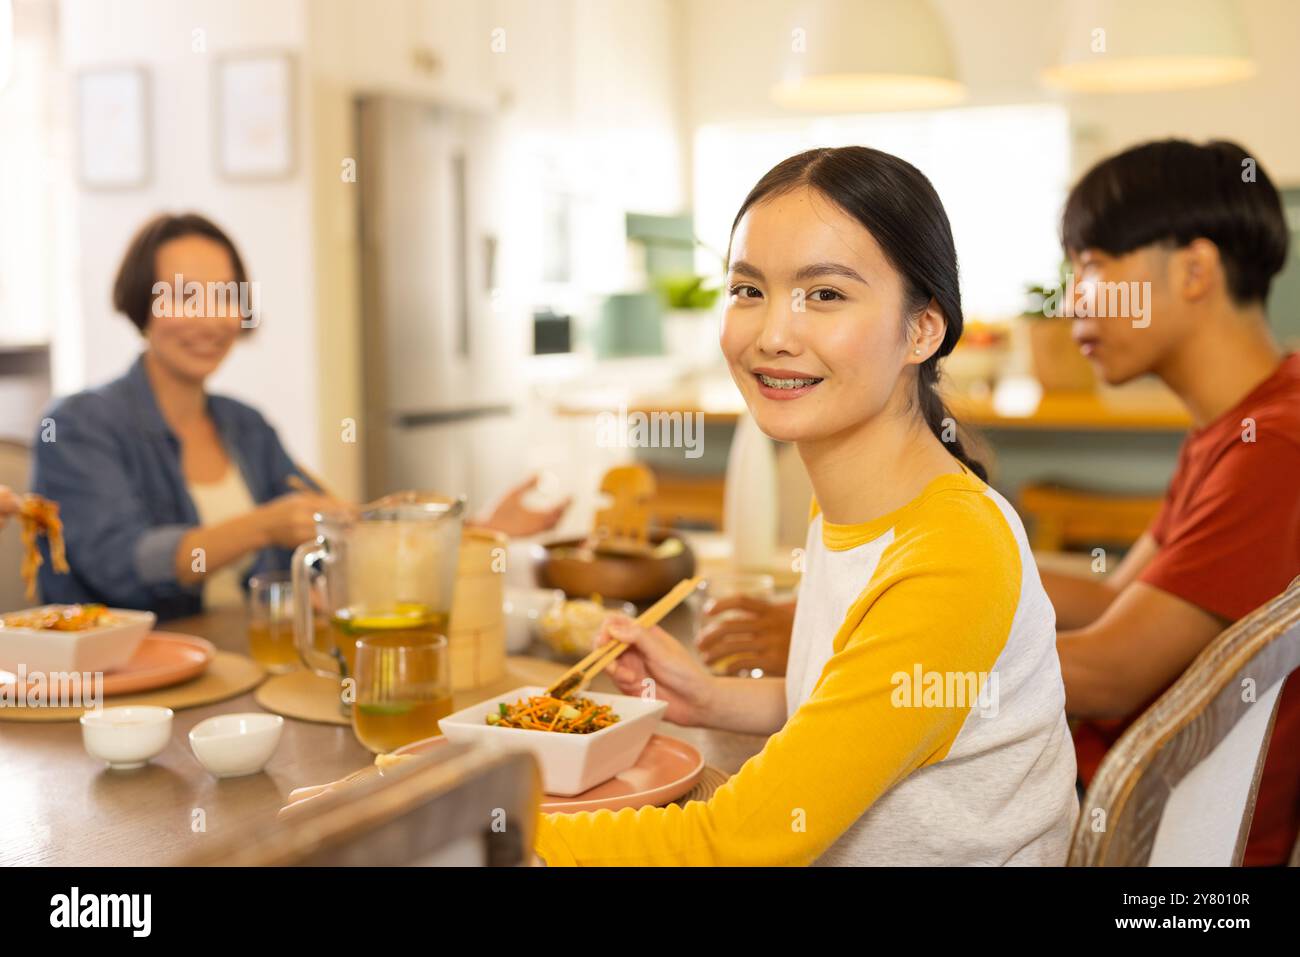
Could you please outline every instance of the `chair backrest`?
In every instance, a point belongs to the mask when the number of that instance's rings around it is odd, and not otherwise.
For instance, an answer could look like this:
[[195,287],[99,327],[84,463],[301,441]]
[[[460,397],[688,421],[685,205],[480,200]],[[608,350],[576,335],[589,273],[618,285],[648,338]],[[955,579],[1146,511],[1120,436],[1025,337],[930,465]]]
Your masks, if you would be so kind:
[[529,754],[449,744],[343,790],[310,799],[308,807],[284,819],[268,819],[253,828],[221,836],[219,845],[177,863],[188,865],[268,866],[505,866],[529,864],[532,856],[541,791],[537,761]]
[[[0,613],[12,611],[26,607],[32,603],[27,601],[21,576],[21,563],[23,552],[21,537],[16,521],[11,520],[0,533]],[[18,442],[0,439],[0,485],[7,486],[20,494],[28,490],[31,454],[27,446]]]
[[1209,645],[1159,700],[1134,722],[1104,758],[1082,804],[1069,855],[1070,866],[1235,866],[1241,863],[1279,698],[1287,676],[1300,665],[1300,581],[1298,577],[1285,592],[1226,630]]

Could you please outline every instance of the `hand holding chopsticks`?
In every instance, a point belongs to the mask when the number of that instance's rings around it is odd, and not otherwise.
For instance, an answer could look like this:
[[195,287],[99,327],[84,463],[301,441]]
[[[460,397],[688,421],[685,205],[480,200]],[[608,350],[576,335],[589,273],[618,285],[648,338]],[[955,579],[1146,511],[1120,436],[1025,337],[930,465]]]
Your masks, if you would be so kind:
[[[550,696],[560,698],[584,689],[596,675],[602,671],[629,647],[627,642],[615,641],[598,647],[558,679],[545,693]],[[701,579],[697,576],[680,581],[673,589],[638,616],[635,622],[639,627],[648,628],[654,626],[692,593]]]

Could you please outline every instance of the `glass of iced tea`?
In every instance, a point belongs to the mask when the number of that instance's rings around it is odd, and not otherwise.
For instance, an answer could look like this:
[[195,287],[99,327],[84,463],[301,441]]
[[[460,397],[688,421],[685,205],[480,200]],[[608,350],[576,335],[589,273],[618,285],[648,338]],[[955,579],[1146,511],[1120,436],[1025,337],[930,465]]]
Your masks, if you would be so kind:
[[254,575],[249,582],[249,645],[251,657],[267,671],[273,673],[283,673],[299,668],[300,661],[294,637],[293,592],[290,572],[284,571]]
[[439,734],[438,720],[453,712],[447,638],[426,629],[377,631],[362,635],[355,640],[356,697],[352,707],[352,722],[356,738],[374,753],[388,753],[404,745]]

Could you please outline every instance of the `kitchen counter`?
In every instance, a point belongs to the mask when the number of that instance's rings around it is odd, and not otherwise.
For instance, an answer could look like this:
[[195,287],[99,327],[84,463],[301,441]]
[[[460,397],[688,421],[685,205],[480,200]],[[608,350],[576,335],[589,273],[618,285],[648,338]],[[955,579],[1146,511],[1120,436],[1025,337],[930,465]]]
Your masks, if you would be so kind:
[[[1189,425],[1189,418],[1180,402],[1166,387],[1149,381],[1085,392],[1043,393],[1032,379],[1007,379],[991,391],[951,390],[944,396],[958,419],[965,425],[986,429],[1047,429],[1077,431],[1142,431],[1183,432]],[[662,393],[618,394],[608,389],[569,395],[557,404],[556,411],[567,416],[592,416],[626,406],[628,414],[702,414],[706,421],[734,423],[745,407],[738,391],[711,384],[703,390],[684,385]]]

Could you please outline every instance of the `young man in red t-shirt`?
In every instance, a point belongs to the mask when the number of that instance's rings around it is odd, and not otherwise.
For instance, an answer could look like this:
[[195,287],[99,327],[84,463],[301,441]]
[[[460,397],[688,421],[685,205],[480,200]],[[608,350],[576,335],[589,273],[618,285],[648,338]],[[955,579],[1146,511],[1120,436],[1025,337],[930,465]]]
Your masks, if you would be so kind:
[[[1284,355],[1270,332],[1265,309],[1270,282],[1286,261],[1288,232],[1279,195],[1262,168],[1238,145],[1222,142],[1199,145],[1174,140],[1141,145],[1097,164],[1072,190],[1063,215],[1063,242],[1075,274],[1076,294],[1085,317],[1073,320],[1074,338],[1106,383],[1119,384],[1152,373],[1178,394],[1194,420],[1159,514],[1111,575],[1086,578],[1042,572],[1058,615],[1058,645],[1070,716],[1084,719],[1074,730],[1080,775],[1086,784],[1121,733],[1225,627],[1282,592],[1300,572],[1300,354]],[[1281,697],[1245,855],[1248,866],[1286,863],[1300,827],[1300,677],[1291,678]],[[1110,283],[1150,283],[1146,302],[1126,315],[1098,317]]]

